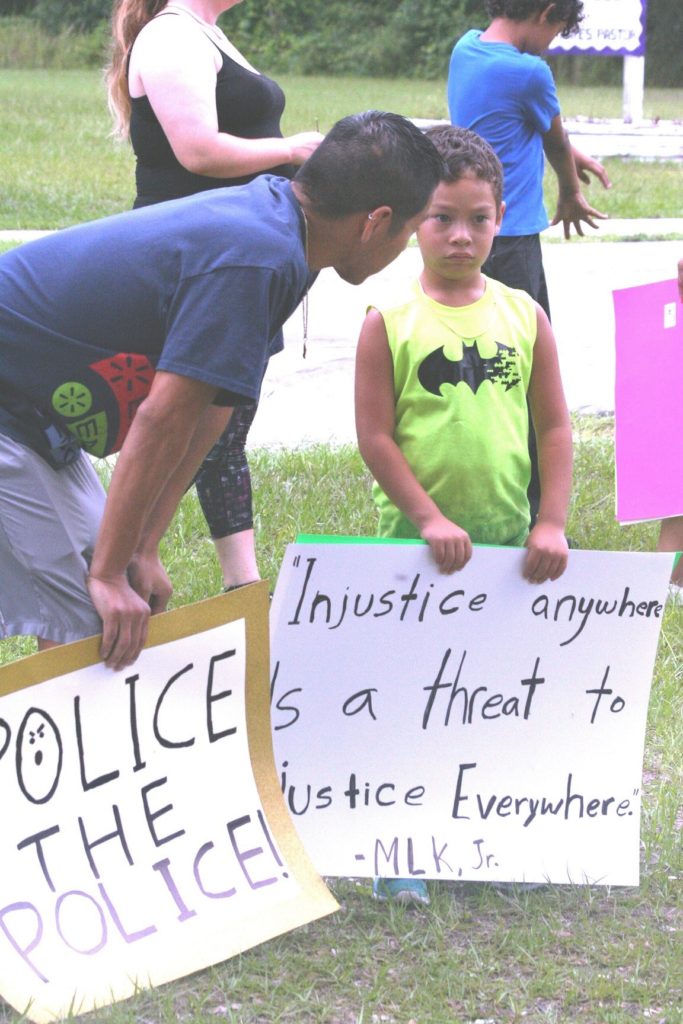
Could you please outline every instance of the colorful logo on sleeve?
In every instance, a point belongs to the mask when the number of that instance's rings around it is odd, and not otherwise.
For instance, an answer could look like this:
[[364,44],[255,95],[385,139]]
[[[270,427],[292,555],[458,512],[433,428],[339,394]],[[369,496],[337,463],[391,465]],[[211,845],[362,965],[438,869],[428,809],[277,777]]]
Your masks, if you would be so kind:
[[116,439],[109,451],[115,452],[119,450],[130,427],[138,407],[150,391],[155,372],[154,368],[145,355],[132,353],[121,353],[93,364],[89,367],[104,379],[115,396],[119,413],[119,427]]
[[68,381],[58,386],[52,394],[52,406],[82,447],[94,456],[99,457],[118,451],[123,443],[138,407],[150,391],[155,371],[146,356],[134,353],[120,353],[92,364],[88,367],[106,384],[116,403],[118,425],[115,440],[109,440],[110,418],[105,410],[94,406],[105,404],[94,397],[92,389],[80,381]]
[[86,385],[76,381],[70,381],[59,386],[53,393],[52,402],[54,410],[65,418],[71,418],[82,415],[88,412],[92,405],[92,393]]
[[85,385],[77,381],[69,381],[57,386],[52,395],[52,406],[62,419],[67,421],[66,426],[76,438],[80,446],[96,457],[100,457],[106,454],[107,430],[107,417],[105,411],[91,412],[93,401],[92,391]]

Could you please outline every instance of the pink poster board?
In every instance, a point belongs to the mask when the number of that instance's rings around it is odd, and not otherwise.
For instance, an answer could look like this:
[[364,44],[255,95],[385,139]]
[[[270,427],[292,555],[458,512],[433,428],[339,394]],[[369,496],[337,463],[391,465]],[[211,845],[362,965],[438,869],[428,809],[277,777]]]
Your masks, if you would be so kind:
[[652,284],[614,291],[616,354],[615,411],[616,442],[616,519],[625,523],[683,515],[683,305],[679,299],[676,280],[669,280]]

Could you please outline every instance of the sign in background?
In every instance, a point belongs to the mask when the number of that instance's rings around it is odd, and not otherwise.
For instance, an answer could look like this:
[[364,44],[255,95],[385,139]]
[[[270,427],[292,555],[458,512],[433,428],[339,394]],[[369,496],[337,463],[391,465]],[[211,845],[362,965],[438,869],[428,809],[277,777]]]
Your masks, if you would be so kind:
[[260,584],[152,619],[149,644],[131,669],[113,673],[99,662],[97,638],[21,660],[0,670],[0,994],[33,1021],[46,1021],[95,1008],[212,964],[337,908],[335,902],[309,863],[285,810],[273,764],[269,718],[268,603],[267,584]]
[[557,36],[547,52],[551,54],[570,53],[600,54],[610,56],[641,56],[645,55],[646,37],[646,0],[584,0],[584,17],[576,34],[566,39]]
[[275,758],[287,804],[312,861],[322,874],[333,876],[419,876],[424,878],[634,885],[638,883],[642,756],[650,684],[671,564],[671,555],[571,551],[568,571],[557,582],[535,587],[521,578],[524,550],[477,548],[465,569],[451,576],[439,575],[423,543],[312,543],[290,545],[279,576],[271,614],[272,714]]
[[615,432],[617,519],[623,523],[683,515],[683,330],[683,309],[678,296],[677,281],[671,280],[613,291],[616,325]]

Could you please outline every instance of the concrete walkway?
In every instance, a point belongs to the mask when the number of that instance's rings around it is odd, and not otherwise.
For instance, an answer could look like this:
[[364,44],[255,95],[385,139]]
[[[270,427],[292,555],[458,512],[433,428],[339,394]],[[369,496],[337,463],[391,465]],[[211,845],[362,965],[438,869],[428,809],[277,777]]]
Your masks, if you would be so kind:
[[[308,356],[302,359],[303,316],[300,308],[285,326],[286,350],[271,360],[255,422],[250,433],[250,446],[281,445],[289,447],[319,442],[354,443],[353,402],[353,369],[355,344],[367,305],[397,293],[421,270],[419,249],[411,247],[383,272],[355,288],[342,282],[332,270],[323,271],[310,293]],[[677,261],[683,254],[683,221],[672,222],[671,231],[680,234],[680,241],[636,242],[545,242],[543,250],[554,325],[568,405],[573,411],[609,412],[614,410],[614,323],[611,290],[675,278]],[[628,222],[630,236],[639,234],[638,222]]]

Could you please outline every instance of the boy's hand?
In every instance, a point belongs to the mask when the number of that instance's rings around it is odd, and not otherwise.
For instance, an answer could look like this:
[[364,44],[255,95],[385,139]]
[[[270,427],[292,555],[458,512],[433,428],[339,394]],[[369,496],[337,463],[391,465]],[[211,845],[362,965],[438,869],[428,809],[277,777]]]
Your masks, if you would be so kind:
[[596,218],[601,219],[608,219],[608,215],[595,209],[588,203],[581,191],[559,196],[555,215],[551,223],[551,227],[561,222],[564,226],[564,238],[569,240],[571,232],[571,225],[573,224],[577,234],[583,236],[582,222],[589,224],[592,228],[597,229],[599,225],[594,222]]
[[610,189],[612,185],[605,168],[600,162],[572,147],[574,161],[578,177],[584,184],[589,185],[591,182],[590,174],[594,175],[601,183],[605,189]]
[[533,583],[541,583],[559,578],[566,569],[568,558],[568,544],[562,529],[552,524],[537,522],[527,538],[526,546],[528,550],[524,563],[523,574],[524,578]]
[[421,536],[429,545],[433,557],[441,572],[447,574],[462,569],[472,557],[472,546],[469,536],[466,532],[444,516],[440,515],[428,521],[421,530]]

